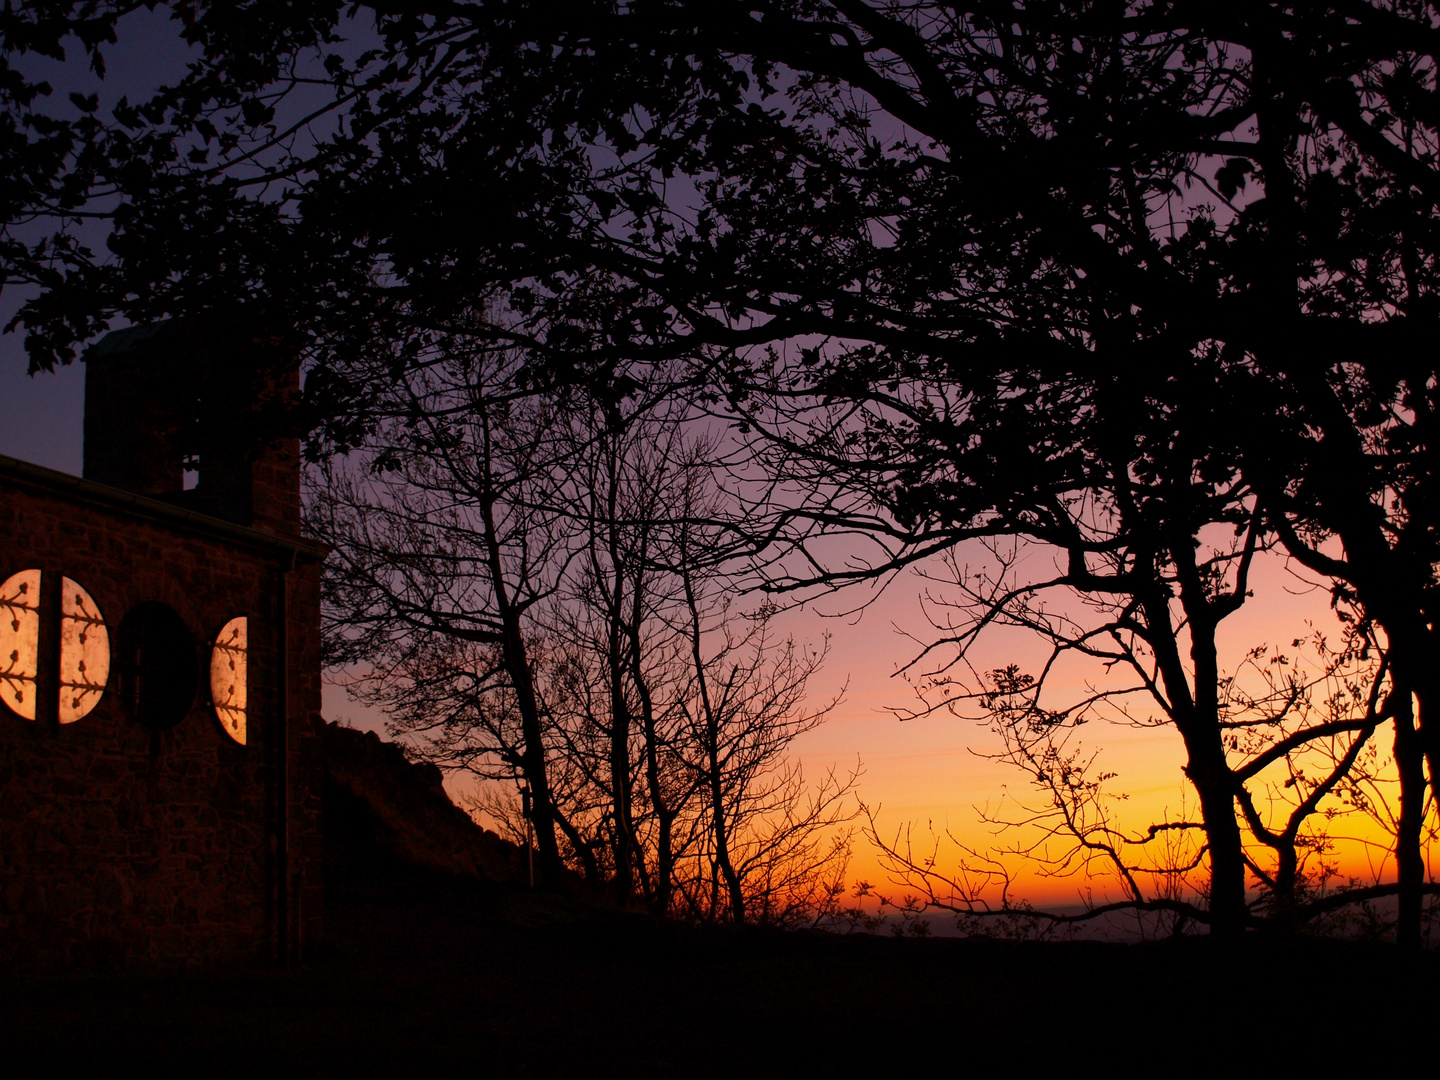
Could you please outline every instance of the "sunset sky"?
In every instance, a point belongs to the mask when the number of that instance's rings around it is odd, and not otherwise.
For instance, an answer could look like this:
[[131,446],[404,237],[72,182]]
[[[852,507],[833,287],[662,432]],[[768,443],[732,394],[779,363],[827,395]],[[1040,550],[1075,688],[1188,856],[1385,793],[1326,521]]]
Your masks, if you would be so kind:
[[[807,774],[814,776],[833,764],[844,770],[859,760],[865,770],[859,793],[888,837],[908,822],[949,832],[977,850],[992,847],[997,840],[980,820],[976,808],[1000,809],[1004,800],[1030,797],[1023,775],[983,756],[998,744],[982,724],[943,712],[901,723],[888,709],[915,706],[915,693],[895,671],[915,658],[919,641],[933,635],[918,598],[930,584],[915,576],[901,576],[859,615],[833,617],[866,599],[860,592],[829,597],[782,617],[782,630],[798,639],[818,643],[827,631],[832,637],[830,658],[812,685],[813,701],[825,701],[849,680],[844,700],[824,725],[796,745]],[[18,336],[6,335],[0,344],[0,453],[78,475],[82,467],[83,365],[29,378]],[[1148,730],[1096,722],[1081,731],[1085,745],[1102,749],[1099,766],[1118,775],[1106,786],[1126,799],[1117,804],[1120,824],[1136,830],[1179,810],[1186,795],[1180,739],[1170,727]],[[1338,637],[1326,590],[1309,584],[1277,558],[1262,563],[1253,581],[1254,598],[1225,625],[1222,637],[1231,666],[1254,643],[1287,643],[1312,632],[1307,624]],[[1332,823],[1332,835],[1369,841],[1347,843],[1337,855],[1342,874],[1368,883],[1378,872],[1389,878],[1385,838],[1358,814]],[[1033,639],[1014,630],[991,633],[972,660],[980,671],[1015,662],[1032,671],[1040,653]],[[1074,903],[1089,886],[1098,898],[1116,892],[1110,882],[1071,877],[1053,881],[1020,872],[1018,894],[1041,903]],[[329,686],[325,697],[325,716],[363,727],[382,728],[383,717],[349,700],[341,688]],[[897,898],[904,890],[888,883],[871,846],[857,842],[851,872]],[[1080,688],[1098,672],[1077,664],[1055,686]],[[945,847],[941,865],[953,865],[959,852]],[[1388,733],[1378,735],[1382,751],[1388,751]]]
[[[941,711],[901,723],[892,710],[918,707],[911,685],[897,675],[937,633],[927,620],[919,597],[928,589],[943,595],[943,587],[908,573],[893,580],[879,596],[857,591],[826,597],[781,617],[781,632],[814,644],[831,635],[829,660],[810,686],[814,703],[825,702],[846,685],[844,699],[822,726],[795,744],[808,775],[863,766],[859,795],[875,815],[882,835],[892,837],[908,823],[955,836],[963,844],[981,851],[1019,837],[996,837],[979,816],[1033,798],[1023,774],[990,758],[999,742],[980,722]],[[19,334],[0,335],[0,452],[71,474],[81,471],[84,370],[81,364],[29,378]],[[1124,799],[1115,804],[1118,824],[1132,832],[1185,811],[1192,820],[1198,815],[1182,773],[1183,751],[1178,734],[1170,727],[1141,728],[1097,721],[1079,732],[1080,742],[1101,752],[1096,767],[1117,775],[1106,787]],[[1233,668],[1249,648],[1262,643],[1284,645],[1318,631],[1340,637],[1326,588],[1295,572],[1279,557],[1262,558],[1252,578],[1253,599],[1221,628],[1222,668]],[[111,51],[109,76],[98,89],[109,101],[183,68],[186,52],[168,28],[168,15],[139,11],[126,22],[142,47]],[[1333,855],[1342,876],[1365,882],[1392,877],[1384,834],[1360,814],[1331,822],[1331,835],[1349,839]],[[995,630],[970,655],[971,666],[981,672],[1013,663],[1030,672],[1045,653],[1034,639],[1019,631]],[[1098,898],[1117,895],[1109,882],[1043,879],[1022,871],[1018,895],[1042,903],[1074,903],[1092,883]],[[379,730],[385,718],[348,699],[342,688],[327,686],[324,708],[327,718]],[[1066,705],[1067,691],[1084,694],[1087,683],[1104,677],[1095,666],[1075,663],[1063,668],[1052,685],[1051,707]],[[851,874],[897,896],[904,890],[889,883],[873,848],[857,837]],[[0,298],[0,323],[8,321],[27,294],[11,289]],[[953,867],[960,853],[953,847],[941,849],[941,868]],[[1382,758],[1388,755],[1388,728],[1376,735]],[[1041,573],[1049,556],[1039,550],[1029,556]],[[38,71],[51,61],[30,57]]]

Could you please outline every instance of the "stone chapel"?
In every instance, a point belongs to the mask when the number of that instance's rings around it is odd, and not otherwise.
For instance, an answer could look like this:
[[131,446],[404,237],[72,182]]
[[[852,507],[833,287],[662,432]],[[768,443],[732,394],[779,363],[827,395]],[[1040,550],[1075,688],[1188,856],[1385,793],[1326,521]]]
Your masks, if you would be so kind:
[[99,967],[288,961],[319,933],[322,910],[321,819],[323,725],[320,716],[319,573],[325,550],[300,534],[300,444],[269,421],[299,385],[295,367],[263,360],[263,346],[208,346],[199,331],[170,323],[112,332],[87,353],[83,479],[0,456],[0,971],[56,971]]

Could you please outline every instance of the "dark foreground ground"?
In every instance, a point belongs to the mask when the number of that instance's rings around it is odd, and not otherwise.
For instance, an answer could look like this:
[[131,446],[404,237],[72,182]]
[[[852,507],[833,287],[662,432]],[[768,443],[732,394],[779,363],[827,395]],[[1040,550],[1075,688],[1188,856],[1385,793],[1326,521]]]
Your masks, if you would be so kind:
[[1437,956],[1407,962],[1388,949],[1323,942],[1258,942],[1223,951],[1200,939],[1144,946],[1074,943],[1028,944],[696,929],[589,910],[562,900],[412,881],[349,891],[331,902],[331,940],[296,969],[198,972],[179,976],[97,975],[32,979],[0,985],[0,1052],[8,1076],[65,1075],[81,1064],[104,1076],[130,1062],[207,1077],[283,1069],[312,1075],[635,1076],[963,1075],[989,1065],[1024,1074],[1051,1068],[1127,1073],[1139,1066],[1256,1062],[1241,1044],[1255,1044],[1266,1058],[1300,1057],[1313,1063],[1372,1044],[1389,1060],[1404,1045],[1432,1046],[1437,1018]]

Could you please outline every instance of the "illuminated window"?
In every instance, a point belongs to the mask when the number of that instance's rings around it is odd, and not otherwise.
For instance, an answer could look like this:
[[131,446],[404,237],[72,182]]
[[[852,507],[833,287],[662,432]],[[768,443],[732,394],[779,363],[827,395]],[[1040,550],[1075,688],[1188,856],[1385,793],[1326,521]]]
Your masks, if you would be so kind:
[[96,604],[86,591],[66,576],[62,579],[61,617],[59,723],[66,724],[80,720],[96,706],[105,690],[110,664],[109,636]]
[[226,733],[238,743],[245,746],[247,738],[247,689],[248,621],[244,616],[232,619],[221,629],[211,654],[210,677],[211,692],[217,717]]
[[174,610],[159,602],[148,601],[137,605],[122,620],[117,633],[116,661],[120,698],[132,719],[156,732],[178,725],[188,712],[195,698],[198,676],[194,641],[183,620]]
[[13,574],[0,587],[0,696],[9,708],[23,718],[32,720],[36,718],[36,679],[38,667],[40,570],[32,569]]

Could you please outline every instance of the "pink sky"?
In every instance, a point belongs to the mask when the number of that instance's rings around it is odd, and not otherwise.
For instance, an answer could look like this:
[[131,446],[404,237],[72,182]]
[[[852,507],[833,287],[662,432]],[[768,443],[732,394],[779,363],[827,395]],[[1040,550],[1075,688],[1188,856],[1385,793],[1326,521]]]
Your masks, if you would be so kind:
[[[821,728],[803,738],[795,750],[811,776],[834,764],[844,768],[859,759],[865,768],[859,796],[876,812],[882,831],[889,833],[907,822],[933,823],[978,848],[990,847],[992,839],[975,809],[1027,791],[1019,772],[981,756],[996,743],[981,724],[941,713],[901,723],[886,708],[914,705],[914,693],[894,672],[914,658],[918,647],[902,630],[924,640],[931,634],[918,600],[927,583],[913,575],[903,575],[858,616],[825,618],[859,603],[859,597],[831,597],[781,617],[783,632],[817,643],[827,630],[833,638],[830,659],[811,685],[815,701],[827,699],[848,679],[846,698]],[[79,364],[56,374],[27,378],[14,334],[0,342],[0,452],[74,474],[80,471],[83,370]],[[1139,828],[1179,805],[1185,793],[1179,737],[1170,729],[1142,730],[1096,722],[1083,731],[1087,744],[1102,748],[1102,767],[1119,774],[1110,786],[1127,794],[1121,821]],[[1339,636],[1325,589],[1307,586],[1274,557],[1262,562],[1253,580],[1254,598],[1226,624],[1222,638],[1231,663],[1250,645],[1263,641],[1284,643],[1307,633],[1306,620]],[[982,671],[1012,661],[1033,668],[1037,646],[1017,631],[995,631],[981,643],[973,660]],[[384,718],[346,699],[340,687],[326,688],[326,717],[380,729]],[[1029,880],[1024,891],[1033,900],[1059,902],[1074,900],[1083,882]],[[856,843],[853,875],[893,892],[868,845]],[[1340,859],[1345,873],[1368,879],[1377,867],[1372,850],[1357,845]],[[1336,828],[1381,840],[1374,830],[1353,819]],[[1081,687],[1087,672],[1079,667],[1067,672],[1070,685]]]

